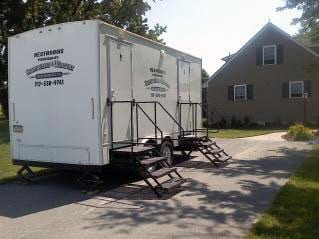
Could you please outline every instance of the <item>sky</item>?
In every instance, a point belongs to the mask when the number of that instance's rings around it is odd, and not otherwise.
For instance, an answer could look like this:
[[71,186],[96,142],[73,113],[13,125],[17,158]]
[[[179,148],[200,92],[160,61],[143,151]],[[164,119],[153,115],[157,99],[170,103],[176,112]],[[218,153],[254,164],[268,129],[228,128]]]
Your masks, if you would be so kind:
[[162,36],[168,46],[202,58],[203,62],[203,67],[209,74],[213,74],[224,63],[221,58],[237,51],[266,24],[269,20],[283,30],[292,35],[298,33],[299,25],[291,25],[292,19],[302,14],[297,10],[287,10],[279,12],[275,9],[284,5],[285,0],[165,0],[153,2],[152,0],[147,0],[152,8],[147,14],[149,25],[152,26],[158,23],[163,26],[167,25],[167,31]]

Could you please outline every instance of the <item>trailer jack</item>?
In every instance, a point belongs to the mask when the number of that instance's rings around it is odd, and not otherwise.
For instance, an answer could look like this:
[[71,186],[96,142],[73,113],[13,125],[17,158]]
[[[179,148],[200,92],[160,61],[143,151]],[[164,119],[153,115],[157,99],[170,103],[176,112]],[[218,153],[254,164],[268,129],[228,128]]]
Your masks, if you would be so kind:
[[23,183],[28,183],[32,182],[32,179],[36,176],[35,174],[28,166],[24,165],[17,173],[17,175],[21,181],[25,182]]
[[90,173],[84,173],[78,180],[77,178],[78,183],[84,188],[86,192],[91,193],[97,190],[98,186],[102,184],[103,182],[96,174]]

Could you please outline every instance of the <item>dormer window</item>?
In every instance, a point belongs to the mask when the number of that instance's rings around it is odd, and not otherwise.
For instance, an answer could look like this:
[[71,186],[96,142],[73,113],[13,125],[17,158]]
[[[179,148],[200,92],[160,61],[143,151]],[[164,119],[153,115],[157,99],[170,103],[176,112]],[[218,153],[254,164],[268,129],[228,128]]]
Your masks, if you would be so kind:
[[263,46],[263,65],[270,65],[277,64],[277,52],[276,45],[270,45],[268,46]]

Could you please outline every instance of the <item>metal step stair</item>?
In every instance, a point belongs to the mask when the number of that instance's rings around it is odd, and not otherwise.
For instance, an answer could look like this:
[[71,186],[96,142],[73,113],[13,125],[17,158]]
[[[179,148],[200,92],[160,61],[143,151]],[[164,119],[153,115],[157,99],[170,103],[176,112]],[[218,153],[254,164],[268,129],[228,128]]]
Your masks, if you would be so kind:
[[150,173],[152,176],[152,177],[157,179],[162,177],[166,175],[170,175],[172,173],[177,171],[177,169],[172,167],[173,168],[165,168],[167,167],[163,168],[157,170]]
[[214,141],[204,136],[188,135],[182,138],[182,142],[183,146],[181,147],[185,150],[189,150],[190,151],[188,155],[190,155],[192,151],[198,151],[207,159],[217,167],[219,167],[221,162],[222,163],[227,163],[232,157],[225,152],[225,150],[218,146],[218,144]]
[[170,179],[161,184],[162,188],[166,190],[172,189],[176,188],[180,186],[186,182],[187,182],[187,179],[181,178],[174,178]]
[[[112,150],[113,157],[122,157],[131,157],[133,162],[135,163],[138,171],[147,185],[148,185],[157,196],[161,198],[165,192],[166,192],[179,187],[187,181],[178,173],[177,168],[172,167],[166,160],[166,157],[162,157],[155,147],[150,146],[134,145],[129,146],[116,149]],[[169,177],[165,181],[164,177]]]
[[202,155],[211,162],[217,167],[219,167],[219,164],[222,163],[227,163],[231,158],[232,160],[232,156],[228,155],[225,151],[225,150],[219,147],[216,142],[211,140],[211,139],[208,138],[204,140],[206,141],[200,140],[199,140],[196,142],[195,143],[197,147],[199,152],[201,152]]
[[145,159],[141,161],[141,164],[145,166],[151,166],[160,162],[166,159],[165,157],[155,157],[151,158]]
[[207,154],[220,154],[225,151],[224,150],[224,149],[210,149],[204,152]]

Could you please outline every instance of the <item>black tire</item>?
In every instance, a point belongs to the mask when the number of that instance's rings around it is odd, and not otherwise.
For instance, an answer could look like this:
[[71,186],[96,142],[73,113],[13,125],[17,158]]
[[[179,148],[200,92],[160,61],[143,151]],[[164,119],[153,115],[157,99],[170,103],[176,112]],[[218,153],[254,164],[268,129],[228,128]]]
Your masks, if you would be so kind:
[[174,163],[173,156],[173,144],[169,141],[164,141],[161,145],[160,150],[160,154],[163,156],[167,156],[167,162],[171,165],[175,164]]

